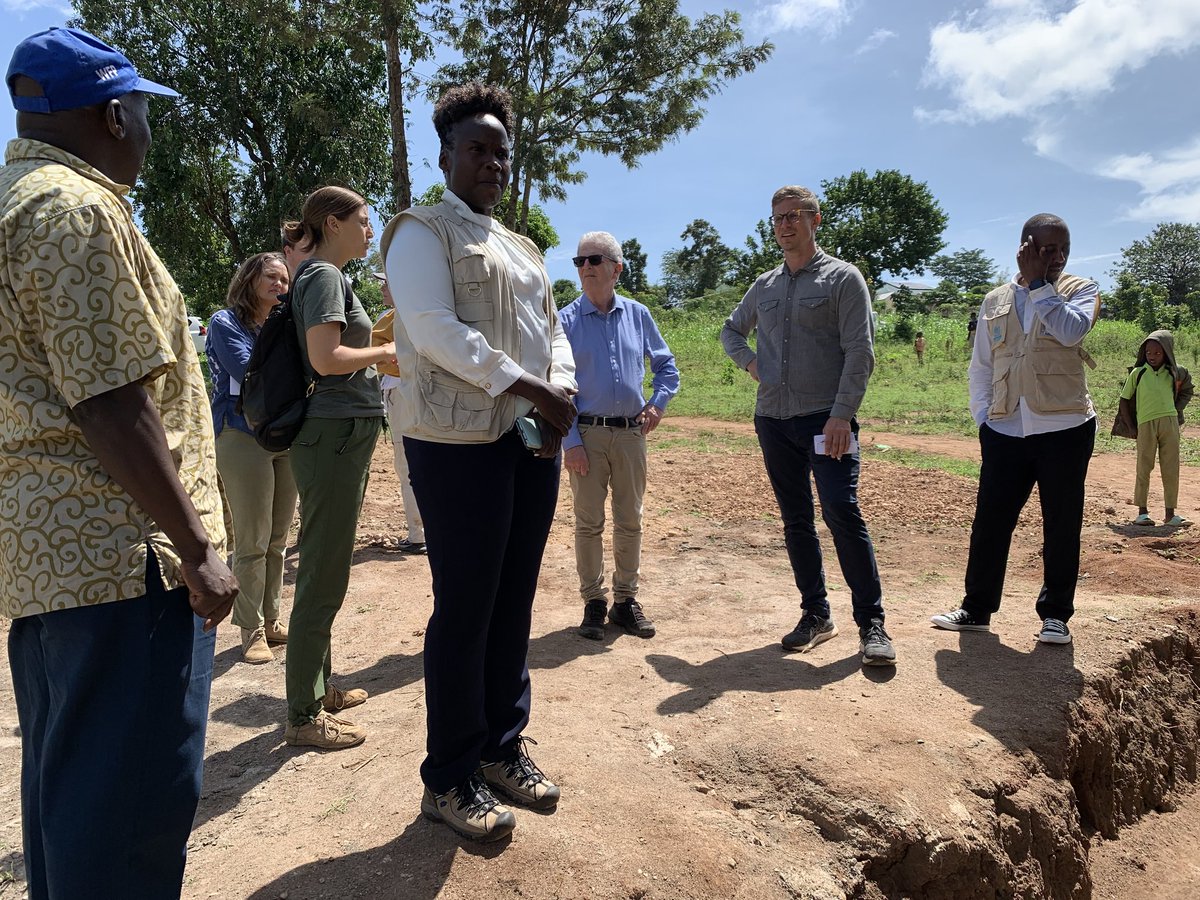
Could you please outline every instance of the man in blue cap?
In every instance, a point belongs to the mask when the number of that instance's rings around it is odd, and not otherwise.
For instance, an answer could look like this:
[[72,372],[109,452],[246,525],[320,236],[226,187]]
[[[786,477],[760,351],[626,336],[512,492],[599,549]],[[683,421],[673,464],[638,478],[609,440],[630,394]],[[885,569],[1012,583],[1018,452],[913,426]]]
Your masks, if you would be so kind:
[[83,31],[54,28],[25,39],[15,51],[5,79],[17,114],[17,138],[8,144],[0,185],[0,613],[10,617],[9,656],[22,737],[22,800],[25,865],[30,898],[166,898],[180,895],[187,840],[199,795],[216,623],[228,614],[238,586],[227,565],[210,414],[181,293],[136,226],[125,194],[135,182],[149,147],[148,95],[177,96],[174,91],[141,78],[125,56]]

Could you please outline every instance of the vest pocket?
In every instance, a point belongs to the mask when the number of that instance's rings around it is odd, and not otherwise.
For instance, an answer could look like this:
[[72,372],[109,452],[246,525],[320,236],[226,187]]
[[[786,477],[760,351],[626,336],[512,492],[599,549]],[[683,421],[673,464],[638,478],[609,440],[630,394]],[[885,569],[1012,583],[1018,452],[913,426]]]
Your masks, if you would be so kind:
[[1035,353],[1032,362],[1034,389],[1033,405],[1036,411],[1044,413],[1083,412],[1087,409],[1086,384],[1081,371],[1082,366],[1078,360],[1039,359]]
[[988,410],[988,418],[1002,418],[1012,414],[1013,408],[1010,399],[1010,390],[1012,379],[1012,372],[1011,359],[994,360],[992,388],[992,402]]
[[436,371],[429,371],[421,376],[420,387],[424,401],[426,423],[439,429],[466,432],[487,432],[491,426],[496,400],[481,389],[447,373]]

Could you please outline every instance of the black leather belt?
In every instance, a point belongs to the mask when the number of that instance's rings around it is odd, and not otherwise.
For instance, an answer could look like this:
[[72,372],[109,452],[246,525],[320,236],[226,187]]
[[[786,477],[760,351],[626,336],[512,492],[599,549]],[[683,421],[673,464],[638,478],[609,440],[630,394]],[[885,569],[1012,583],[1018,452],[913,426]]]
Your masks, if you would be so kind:
[[624,417],[611,417],[601,416],[579,415],[577,418],[578,424],[583,425],[622,428],[635,428],[640,427],[641,423],[632,418]]

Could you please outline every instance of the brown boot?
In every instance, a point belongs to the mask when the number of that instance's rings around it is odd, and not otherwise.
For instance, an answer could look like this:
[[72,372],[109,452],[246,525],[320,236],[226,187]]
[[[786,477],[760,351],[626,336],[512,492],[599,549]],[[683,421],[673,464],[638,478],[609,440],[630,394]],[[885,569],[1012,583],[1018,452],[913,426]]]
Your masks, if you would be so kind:
[[273,661],[273,656],[267,642],[264,629],[260,627],[255,629],[242,628],[242,640],[243,658],[247,663],[256,664],[268,663]]
[[285,742],[291,746],[307,746],[325,750],[336,750],[350,748],[362,743],[366,739],[367,733],[365,728],[335,717],[322,711],[313,721],[299,725],[288,724],[285,729]]
[[336,688],[331,684],[327,683],[326,692],[322,700],[322,705],[325,711],[334,713],[360,705],[366,702],[369,694],[364,689],[354,688],[343,691]]
[[270,619],[265,622],[264,627],[266,641],[270,644],[286,644],[288,639],[288,631],[286,626],[281,619]]

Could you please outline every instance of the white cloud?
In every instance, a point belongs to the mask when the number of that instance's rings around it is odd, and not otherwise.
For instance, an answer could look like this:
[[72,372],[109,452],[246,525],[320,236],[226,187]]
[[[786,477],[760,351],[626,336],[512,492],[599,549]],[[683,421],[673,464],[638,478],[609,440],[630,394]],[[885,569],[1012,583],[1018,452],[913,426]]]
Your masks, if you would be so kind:
[[61,13],[65,16],[74,14],[70,4],[64,0],[0,0],[0,8],[9,13],[15,13],[19,16],[37,9],[49,9]]
[[887,29],[877,29],[870,35],[856,51],[856,55],[861,55],[872,51],[888,41],[897,37],[896,33]]
[[985,5],[960,19],[943,22],[932,29],[925,83],[945,88],[954,100],[948,108],[937,110],[917,109],[917,117],[932,121],[992,121],[1010,116],[1028,117],[1060,107],[1065,100],[1085,100],[1111,91],[1119,75],[1139,69],[1156,56],[1182,53],[1200,45],[1200,4],[1194,0],[1159,0],[1137,3],[1126,0],[1075,0],[1068,10],[1049,0],[986,0]]
[[1139,221],[1157,222],[1167,220],[1200,221],[1200,134],[1189,143],[1157,154],[1147,152],[1116,156],[1102,163],[1097,169],[1097,173],[1109,178],[1134,182],[1139,185],[1142,195],[1141,201],[1127,212],[1129,218]]
[[773,0],[759,7],[753,17],[760,26],[769,31],[790,30],[809,30],[816,31],[827,37],[836,33],[850,18],[851,0]]

